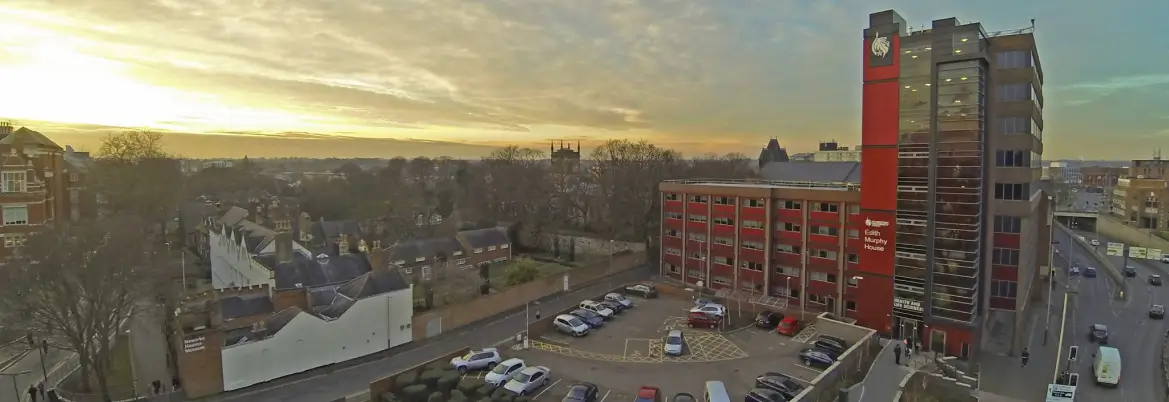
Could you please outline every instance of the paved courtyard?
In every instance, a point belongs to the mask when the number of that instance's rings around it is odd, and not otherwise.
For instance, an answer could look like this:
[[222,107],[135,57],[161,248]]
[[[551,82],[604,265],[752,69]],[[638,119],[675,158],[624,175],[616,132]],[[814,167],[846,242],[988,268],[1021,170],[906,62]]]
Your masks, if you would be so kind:
[[[646,300],[635,299],[636,307],[626,311],[585,337],[574,338],[551,334],[532,340],[529,351],[518,347],[509,351],[509,356],[520,357],[530,365],[542,365],[551,368],[554,383],[542,390],[536,399],[542,401],[560,401],[570,386],[579,382],[590,382],[598,385],[602,400],[631,401],[637,389],[644,385],[660,387],[666,398],[682,392],[701,397],[704,383],[711,380],[724,381],[733,398],[740,398],[753,387],[755,376],[765,372],[781,372],[808,383],[819,375],[819,371],[802,365],[796,356],[814,339],[815,328],[794,338],[742,324],[753,318],[753,314],[745,313],[743,318],[732,320],[739,324],[723,331],[688,328],[685,323],[685,315],[691,305],[689,301],[667,298]],[[662,338],[672,329],[683,330],[687,350],[682,356],[665,356],[662,352]]]

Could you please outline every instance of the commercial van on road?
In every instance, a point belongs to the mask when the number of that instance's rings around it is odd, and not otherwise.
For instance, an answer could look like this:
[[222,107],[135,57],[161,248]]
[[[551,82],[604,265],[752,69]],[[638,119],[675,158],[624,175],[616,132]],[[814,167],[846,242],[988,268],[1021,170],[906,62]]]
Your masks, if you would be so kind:
[[1101,346],[1094,357],[1093,367],[1096,383],[1099,385],[1115,387],[1119,384],[1121,376],[1121,357],[1117,348]]

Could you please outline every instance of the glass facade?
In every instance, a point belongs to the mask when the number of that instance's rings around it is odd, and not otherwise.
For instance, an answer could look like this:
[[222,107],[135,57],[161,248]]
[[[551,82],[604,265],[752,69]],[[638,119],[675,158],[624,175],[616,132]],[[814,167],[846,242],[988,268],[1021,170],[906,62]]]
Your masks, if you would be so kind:
[[980,264],[981,214],[981,201],[983,197],[983,158],[985,138],[985,82],[986,70],[980,61],[970,60],[939,65],[935,84],[938,92],[936,115],[937,124],[934,187],[935,200],[931,210],[934,223],[933,243],[931,309],[932,315],[960,321],[972,321],[977,309],[978,268]]
[[[932,116],[931,100],[933,39],[931,35],[901,37],[899,119],[897,205],[897,216],[895,227],[894,283],[897,289],[896,298],[916,301],[924,307],[924,292],[926,277],[926,253],[928,242],[926,223],[928,218],[929,168]],[[920,319],[920,312],[901,308],[895,304],[894,311],[898,314],[908,314]]]

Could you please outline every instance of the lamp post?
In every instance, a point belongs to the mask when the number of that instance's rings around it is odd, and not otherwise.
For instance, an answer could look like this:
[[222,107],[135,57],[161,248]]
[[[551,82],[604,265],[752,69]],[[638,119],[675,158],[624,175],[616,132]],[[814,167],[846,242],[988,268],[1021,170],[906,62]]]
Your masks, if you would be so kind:
[[610,239],[608,243],[609,247],[609,258],[607,270],[608,286],[609,290],[613,288],[613,283],[612,285],[613,280],[612,276],[614,247],[614,240]]
[[791,280],[791,276],[786,276],[785,274],[785,286],[787,290],[787,294],[786,297],[788,301],[789,306],[790,302],[792,290],[790,284]]
[[131,332],[128,328],[125,332],[127,339],[128,345],[131,352],[131,358],[129,364],[131,370],[132,384],[133,387],[132,396],[137,397],[138,395],[138,378],[136,374],[136,369],[134,359],[133,357],[134,353],[133,341],[132,339]]
[[21,400],[20,396],[21,396],[17,382],[17,377],[23,375],[30,373],[29,369],[24,371],[13,373],[0,373],[0,376],[10,377],[12,383],[14,394],[17,402]]
[[[529,336],[530,324],[531,320],[529,310],[530,312],[530,305],[533,304],[539,305],[539,301],[530,301],[525,304],[525,328],[523,336],[523,347],[525,350],[529,348]],[[537,312],[536,314],[538,320],[539,318],[539,311],[537,307]]]

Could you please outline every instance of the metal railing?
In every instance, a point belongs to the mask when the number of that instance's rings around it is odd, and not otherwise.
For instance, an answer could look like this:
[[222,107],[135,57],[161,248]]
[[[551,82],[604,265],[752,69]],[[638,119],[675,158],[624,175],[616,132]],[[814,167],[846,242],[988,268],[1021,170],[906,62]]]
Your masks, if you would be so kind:
[[671,180],[664,180],[663,183],[694,185],[712,184],[721,185],[768,186],[798,188],[811,188],[856,191],[860,191],[860,184],[858,183],[827,181],[803,181],[781,180],[743,179],[673,179]]
[[1034,33],[1035,27],[1033,26],[1027,27],[1018,29],[997,31],[986,34],[987,37],[992,37],[1023,34]]

